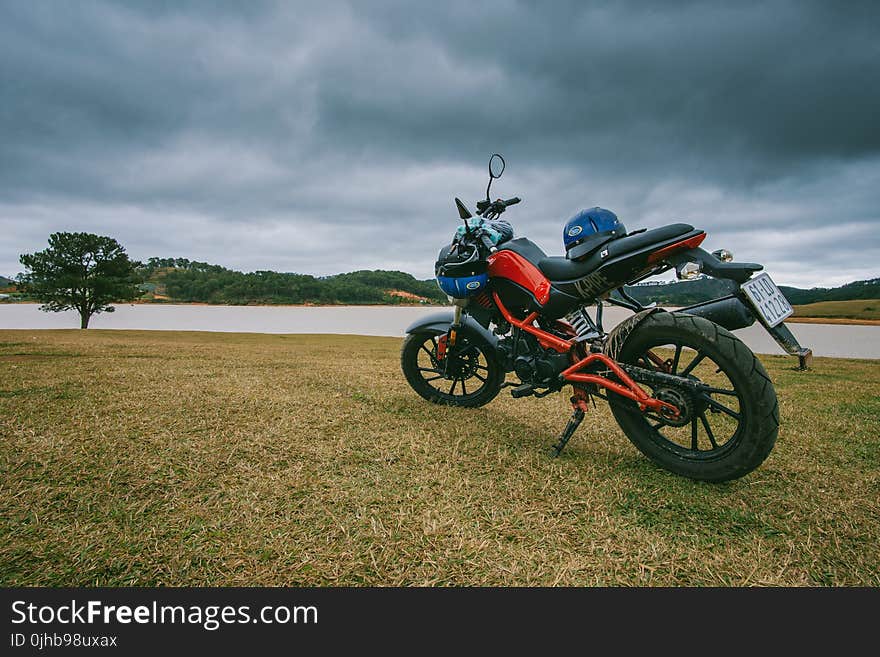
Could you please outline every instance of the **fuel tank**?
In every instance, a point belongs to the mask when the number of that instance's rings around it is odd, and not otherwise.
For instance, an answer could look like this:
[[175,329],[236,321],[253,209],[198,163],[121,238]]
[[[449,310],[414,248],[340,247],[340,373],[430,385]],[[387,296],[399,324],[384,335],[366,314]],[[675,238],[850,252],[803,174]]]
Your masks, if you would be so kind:
[[499,297],[507,309],[516,316],[522,317],[531,312],[538,311],[550,319],[559,319],[581,304],[580,298],[564,292],[555,287],[537,266],[521,255],[511,250],[500,250],[490,255],[488,270],[491,288]]

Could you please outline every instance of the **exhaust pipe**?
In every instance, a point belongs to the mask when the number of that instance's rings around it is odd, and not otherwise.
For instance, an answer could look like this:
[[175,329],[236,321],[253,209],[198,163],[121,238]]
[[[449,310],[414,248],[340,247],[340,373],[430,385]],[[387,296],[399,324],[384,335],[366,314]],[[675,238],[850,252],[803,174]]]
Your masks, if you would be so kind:
[[755,317],[751,310],[738,298],[733,295],[692,305],[677,311],[705,318],[731,331],[747,327],[755,323]]
[[[755,323],[756,317],[749,307],[736,296],[731,295],[714,300],[693,305],[679,310],[681,312],[703,317],[731,331],[747,327]],[[774,327],[765,327],[770,335],[787,353],[799,357],[799,370],[807,370],[811,367],[813,355],[811,349],[802,347],[794,336],[783,322]]]

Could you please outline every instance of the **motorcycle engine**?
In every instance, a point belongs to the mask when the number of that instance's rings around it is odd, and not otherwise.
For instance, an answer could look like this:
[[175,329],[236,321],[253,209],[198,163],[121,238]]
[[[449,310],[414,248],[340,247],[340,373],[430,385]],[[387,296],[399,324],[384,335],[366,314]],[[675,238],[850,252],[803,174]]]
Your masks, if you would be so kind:
[[525,383],[549,385],[555,381],[560,373],[570,365],[567,355],[548,350],[546,354],[539,356],[520,356],[515,359],[514,370],[518,377]]
[[527,338],[520,340],[518,345],[514,346],[513,340],[509,338],[500,342],[498,346],[499,354],[505,362],[505,369],[514,371],[523,383],[530,383],[537,386],[549,386],[557,380],[559,374],[571,364],[567,354],[561,354],[549,349],[543,350],[531,336]]

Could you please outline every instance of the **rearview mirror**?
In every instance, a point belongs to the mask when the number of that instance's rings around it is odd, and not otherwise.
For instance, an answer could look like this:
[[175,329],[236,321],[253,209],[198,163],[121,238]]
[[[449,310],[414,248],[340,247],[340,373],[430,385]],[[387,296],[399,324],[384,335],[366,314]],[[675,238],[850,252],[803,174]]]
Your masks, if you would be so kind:
[[489,201],[490,197],[490,189],[493,180],[501,177],[506,165],[504,158],[499,154],[495,153],[490,157],[489,164],[489,181],[486,192],[486,200]]
[[489,162],[489,172],[490,178],[500,178],[505,168],[506,164],[504,159],[501,155],[496,153],[491,156]]

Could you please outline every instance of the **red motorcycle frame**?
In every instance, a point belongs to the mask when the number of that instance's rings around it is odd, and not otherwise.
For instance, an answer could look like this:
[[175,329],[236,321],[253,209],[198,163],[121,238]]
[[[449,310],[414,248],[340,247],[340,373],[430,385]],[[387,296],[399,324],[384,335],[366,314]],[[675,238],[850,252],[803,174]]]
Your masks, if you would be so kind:
[[[587,396],[579,392],[578,384],[593,384],[635,401],[641,411],[650,410],[673,419],[679,417],[679,409],[673,405],[650,396],[611,358],[601,353],[592,353],[580,358],[576,352],[576,334],[572,327],[560,319],[555,323],[573,338],[566,340],[541,329],[535,323],[541,313],[535,311],[520,319],[514,316],[504,304],[497,292],[492,292],[494,301],[505,320],[513,326],[535,336],[542,347],[552,349],[559,353],[570,354],[574,363],[560,374],[566,382],[575,384],[575,396],[571,398],[574,410],[587,411]],[[532,263],[513,251],[504,250],[492,253],[488,259],[488,271],[490,278],[501,278],[508,279],[532,293],[539,304],[544,305],[549,299],[551,283]],[[696,236],[676,243],[659,250],[649,256],[648,262],[658,261],[679,250],[697,247],[705,238],[705,232]],[[616,376],[620,383],[595,373],[586,373],[581,371],[599,362]]]

